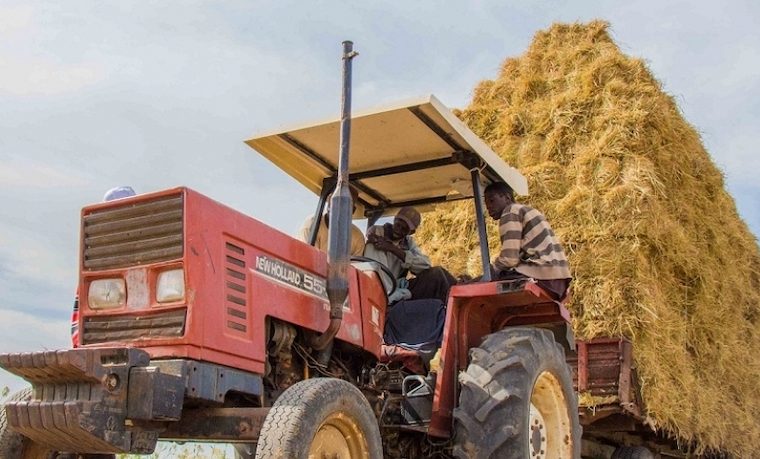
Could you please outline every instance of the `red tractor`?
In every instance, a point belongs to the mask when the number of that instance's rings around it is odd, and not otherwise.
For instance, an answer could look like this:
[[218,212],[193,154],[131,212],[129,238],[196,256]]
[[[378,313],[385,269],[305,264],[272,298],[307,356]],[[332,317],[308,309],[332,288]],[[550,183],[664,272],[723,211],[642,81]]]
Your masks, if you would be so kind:
[[[384,330],[394,278],[382,266],[367,259],[348,260],[347,247],[352,204],[348,184],[359,192],[355,216],[374,222],[406,205],[424,211],[435,204],[481,196],[481,186],[504,180],[520,194],[528,192],[525,178],[505,163],[433,96],[350,118],[350,96],[344,99],[344,119],[256,137],[246,143],[319,196],[318,217],[333,189],[329,255],[185,187],[85,207],[82,211],[79,289],[81,346],[75,349],[0,355],[0,367],[25,378],[34,387],[6,403],[0,428],[1,457],[101,457],[116,453],[149,454],[159,439],[234,442],[241,456],[267,458],[409,458],[413,457],[580,458],[581,433],[573,375],[564,355],[575,350],[566,309],[531,281],[489,281],[487,268],[481,282],[454,286],[449,293],[438,358],[424,362],[412,347],[383,343]],[[490,264],[481,199],[474,199],[483,266]],[[350,81],[351,48],[346,44],[346,75]],[[346,156],[351,125],[351,156]]]

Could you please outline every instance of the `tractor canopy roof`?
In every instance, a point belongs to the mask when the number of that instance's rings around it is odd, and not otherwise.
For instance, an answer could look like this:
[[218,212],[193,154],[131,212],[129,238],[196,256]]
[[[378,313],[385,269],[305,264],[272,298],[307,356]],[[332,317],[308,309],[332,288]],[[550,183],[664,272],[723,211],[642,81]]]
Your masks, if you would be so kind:
[[[431,96],[358,113],[352,116],[349,161],[350,183],[358,192],[364,216],[390,214],[402,206],[414,206],[423,211],[429,209],[432,204],[473,197],[471,169],[478,168],[483,186],[500,180],[509,184],[518,195],[528,194],[527,180],[516,169],[508,165],[436,98]],[[246,141],[247,144],[313,192],[320,193],[326,180],[336,177],[339,159],[340,119],[308,124],[260,135]]]

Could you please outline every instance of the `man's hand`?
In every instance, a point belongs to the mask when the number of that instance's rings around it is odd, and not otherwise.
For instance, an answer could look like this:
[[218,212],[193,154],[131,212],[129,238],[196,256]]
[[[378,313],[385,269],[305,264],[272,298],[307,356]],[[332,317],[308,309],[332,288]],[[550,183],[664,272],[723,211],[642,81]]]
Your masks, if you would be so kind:
[[374,242],[373,243],[378,250],[385,251],[391,251],[396,247],[393,243],[386,239],[380,238],[379,238]]
[[367,242],[373,244],[375,244],[378,240],[382,240],[383,238],[378,235],[374,233],[371,233],[367,235]]
[[370,234],[367,238],[367,241],[375,246],[375,248],[379,250],[384,252],[388,252],[392,253],[402,260],[404,260],[406,256],[405,251],[400,248],[387,239],[374,234]]

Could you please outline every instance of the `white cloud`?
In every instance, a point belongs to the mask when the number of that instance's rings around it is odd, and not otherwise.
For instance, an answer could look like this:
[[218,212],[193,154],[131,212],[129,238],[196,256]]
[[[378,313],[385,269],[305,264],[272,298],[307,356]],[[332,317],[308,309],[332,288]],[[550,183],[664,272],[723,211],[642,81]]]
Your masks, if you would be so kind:
[[756,133],[752,131],[750,127],[745,124],[748,130],[741,132],[737,130],[732,131],[733,137],[723,139],[720,150],[712,153],[716,160],[724,171],[732,180],[737,181],[739,185],[748,186],[752,186],[760,188],[760,182],[758,178],[760,174],[760,155]]
[[77,171],[62,167],[55,167],[38,161],[17,158],[0,161],[0,188],[43,189],[84,186],[86,182],[85,178]]
[[[37,280],[59,288],[64,280],[68,280],[72,290],[74,289],[77,275],[75,268],[76,261],[67,258],[60,250],[61,241],[52,240],[9,229],[6,225],[0,225],[0,234],[4,248],[0,251],[0,255],[9,260],[15,276],[20,279]],[[6,301],[9,299],[0,297],[0,301]]]
[[756,46],[747,43],[735,44],[732,49],[726,50],[722,57],[724,61],[715,71],[714,80],[710,82],[717,86],[716,96],[720,97],[724,90],[744,95],[747,88],[757,88],[757,82],[760,75],[760,49]]
[[42,58],[30,59],[21,59],[13,57],[0,57],[0,68],[4,68],[0,75],[0,93],[17,96],[54,95],[78,91],[103,79],[105,72],[99,66],[91,64],[65,64]]
[[0,37],[7,38],[19,34],[28,29],[31,23],[33,12],[32,8],[27,5],[18,5],[20,6],[6,7],[0,7]]
[[[68,320],[52,320],[45,318],[40,318],[23,312],[4,309],[0,306],[0,334],[3,338],[0,347],[0,352],[29,352],[65,348],[70,347],[70,324]],[[0,389],[6,386],[15,391],[26,385],[25,381],[0,368]]]
[[0,307],[0,335],[8,339],[3,343],[2,352],[24,352],[65,348],[70,346],[70,324],[68,320],[52,320],[48,318],[42,318],[20,311],[11,310]]
[[[83,61],[79,58],[67,60],[62,53],[44,49],[43,45],[46,34],[50,29],[49,24],[40,23],[42,9],[34,9],[28,5],[0,7],[0,80],[0,95],[23,96],[48,96],[74,92],[102,80],[105,73],[102,66],[96,63]],[[68,40],[58,38],[55,42],[64,43]]]

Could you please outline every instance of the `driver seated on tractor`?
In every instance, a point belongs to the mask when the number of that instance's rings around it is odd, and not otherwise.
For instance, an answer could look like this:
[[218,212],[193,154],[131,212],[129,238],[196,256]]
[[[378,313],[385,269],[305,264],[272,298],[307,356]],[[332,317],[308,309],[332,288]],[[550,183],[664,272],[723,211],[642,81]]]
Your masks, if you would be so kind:
[[421,250],[412,236],[421,223],[421,214],[412,207],[404,207],[399,210],[392,223],[371,226],[367,231],[367,243],[364,249],[364,256],[383,264],[391,271],[396,278],[401,280],[400,288],[405,284],[407,274],[410,272],[416,276],[408,281],[408,295],[398,299],[439,299],[445,306],[450,287],[457,282],[453,276],[442,267],[431,267],[430,259]]
[[[449,290],[456,281],[450,273],[441,267],[432,267],[429,259],[421,250],[412,236],[421,222],[420,212],[411,207],[404,207],[399,210],[392,223],[372,226],[368,230],[364,256],[384,264],[399,281],[399,288],[389,296],[389,304],[396,303],[387,313],[384,332],[381,361],[386,362],[397,361],[415,374],[427,374],[426,366],[441,344],[445,319],[445,307]],[[410,272],[416,276],[407,281],[406,276]],[[401,296],[401,291],[407,294]]]
[[[327,252],[328,248],[328,234],[330,210],[330,197],[328,197],[326,210],[319,225],[317,236],[314,247],[322,251]],[[351,230],[351,235],[350,256],[360,256],[363,254],[365,243],[364,235],[361,229],[352,223]],[[308,244],[312,225],[314,221],[314,215],[307,218],[298,234],[298,239]],[[349,190],[351,194],[354,205],[353,212],[355,212],[358,199],[358,192],[351,186]]]
[[564,252],[547,220],[543,214],[534,208],[515,202],[513,189],[503,182],[494,182],[484,189],[484,200],[488,213],[494,220],[498,220],[501,245],[500,253],[491,265],[494,280],[511,280],[531,278],[556,301],[565,299],[571,280],[569,265]]

